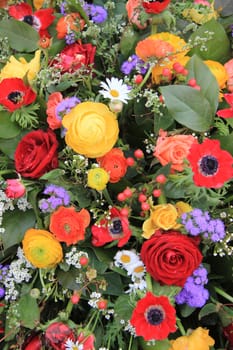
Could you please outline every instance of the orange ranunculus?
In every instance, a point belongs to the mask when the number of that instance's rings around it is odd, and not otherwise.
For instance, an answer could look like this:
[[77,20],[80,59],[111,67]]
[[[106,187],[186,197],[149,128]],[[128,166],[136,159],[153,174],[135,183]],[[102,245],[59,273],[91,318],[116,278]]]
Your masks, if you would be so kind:
[[47,113],[47,123],[48,123],[50,128],[53,130],[60,128],[61,128],[62,124],[61,118],[60,121],[57,115],[56,117],[56,108],[58,105],[63,99],[63,97],[61,93],[59,92],[54,92],[52,93],[51,93],[48,99],[47,104],[46,115]]
[[74,244],[84,239],[85,235],[85,230],[90,222],[90,216],[89,212],[85,209],[81,209],[81,211],[77,212],[74,207],[68,207],[60,206],[51,216],[49,229],[54,235],[58,241],[65,242],[67,246]]
[[154,156],[158,159],[163,166],[171,162],[171,169],[178,171],[183,171],[184,167],[184,162],[189,152],[189,150],[192,144],[198,141],[191,135],[181,135],[167,136],[167,132],[161,130],[159,137],[156,144],[154,152]]
[[158,40],[154,40],[149,38],[146,38],[145,40],[139,41],[135,49],[135,51],[138,57],[140,57],[143,61],[147,61],[153,59],[159,59],[167,57],[168,61],[169,60],[169,56],[174,52],[174,47],[169,43],[159,39]]
[[144,29],[146,28],[148,24],[147,23],[143,24],[141,23],[140,18],[140,12],[144,10],[143,9],[141,6],[141,0],[128,0],[126,4],[126,9],[129,21],[131,23],[135,25],[140,29]]
[[64,39],[68,32],[68,30],[73,31],[79,32],[80,31],[84,28],[85,22],[83,18],[78,14],[80,13],[70,13],[65,16],[61,17],[58,21],[56,26],[57,34],[57,38],[60,39]]
[[111,150],[102,157],[97,159],[98,162],[102,168],[103,168],[109,173],[110,177],[110,181],[111,183],[115,183],[119,181],[126,174],[127,170],[127,163],[126,159],[122,150],[118,148],[114,148]]

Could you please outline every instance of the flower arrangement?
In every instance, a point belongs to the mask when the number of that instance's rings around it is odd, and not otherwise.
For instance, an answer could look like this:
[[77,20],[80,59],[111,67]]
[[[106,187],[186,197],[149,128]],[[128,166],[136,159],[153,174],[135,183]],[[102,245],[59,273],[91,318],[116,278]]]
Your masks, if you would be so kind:
[[214,350],[233,349],[233,297],[232,293],[233,245],[233,208],[232,204],[233,154],[232,142],[233,128],[233,108],[232,7],[227,1],[201,0],[117,0],[35,0],[31,1],[3,0],[0,4],[0,184],[0,227],[1,249],[0,278],[1,349],[118,350]]

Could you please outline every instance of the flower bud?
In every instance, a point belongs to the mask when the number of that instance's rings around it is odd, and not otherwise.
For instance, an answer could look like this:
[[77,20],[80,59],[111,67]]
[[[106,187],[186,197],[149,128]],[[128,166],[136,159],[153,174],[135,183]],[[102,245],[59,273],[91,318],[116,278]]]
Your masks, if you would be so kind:
[[26,192],[26,188],[25,187],[19,179],[7,179],[6,182],[6,186],[5,193],[8,198],[10,198],[14,199],[19,198],[23,196],[24,196],[25,192]]

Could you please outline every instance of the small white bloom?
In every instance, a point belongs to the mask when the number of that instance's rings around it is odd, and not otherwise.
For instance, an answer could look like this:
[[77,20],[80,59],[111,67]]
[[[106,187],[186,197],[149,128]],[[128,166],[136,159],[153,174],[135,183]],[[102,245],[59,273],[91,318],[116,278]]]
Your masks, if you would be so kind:
[[137,254],[132,250],[120,250],[122,251],[118,251],[114,258],[115,262],[115,265],[118,267],[122,267],[128,270],[129,266],[130,266],[139,262],[140,260]]
[[112,101],[120,101],[124,103],[128,103],[126,101],[130,99],[129,94],[130,91],[128,85],[124,84],[122,79],[120,79],[112,77],[111,79],[106,79],[107,83],[103,82],[100,83],[100,86],[104,89],[99,91],[104,97],[105,98],[109,99]]
[[74,342],[70,339],[68,339],[65,344],[65,349],[68,350],[83,350],[84,348],[83,344],[79,344],[79,342],[78,341]]
[[132,275],[132,278],[142,278],[145,274],[145,267],[142,261],[139,261],[133,264],[130,264],[127,268],[128,275]]

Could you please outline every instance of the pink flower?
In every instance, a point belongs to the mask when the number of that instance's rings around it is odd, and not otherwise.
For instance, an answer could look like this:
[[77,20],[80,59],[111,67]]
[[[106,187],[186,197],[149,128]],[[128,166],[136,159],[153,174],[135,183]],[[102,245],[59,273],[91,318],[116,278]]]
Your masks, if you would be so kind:
[[228,108],[220,110],[216,113],[219,117],[226,118],[233,118],[233,92],[231,93],[227,93],[223,95],[226,101],[230,106],[230,108]]
[[22,197],[25,194],[26,190],[25,186],[22,183],[19,179],[7,179],[6,182],[7,188],[6,186],[5,193],[8,198],[12,198],[14,199]]
[[194,0],[194,4],[197,4],[209,7],[211,6],[209,2],[210,1],[204,0]]
[[227,87],[230,92],[233,92],[233,58],[231,59],[227,62],[224,65],[225,68],[229,77],[228,78],[227,83]]

